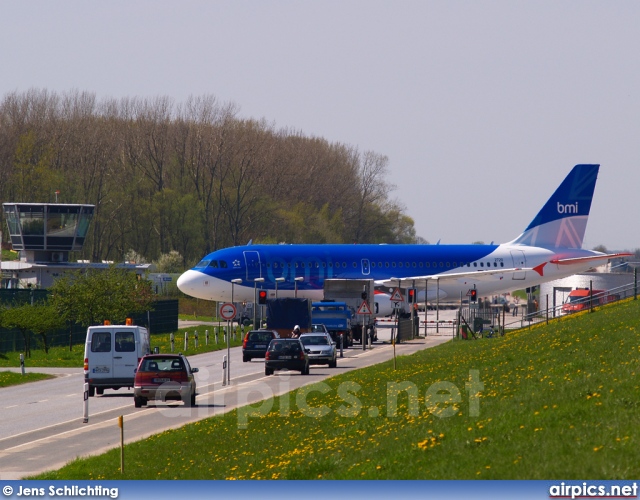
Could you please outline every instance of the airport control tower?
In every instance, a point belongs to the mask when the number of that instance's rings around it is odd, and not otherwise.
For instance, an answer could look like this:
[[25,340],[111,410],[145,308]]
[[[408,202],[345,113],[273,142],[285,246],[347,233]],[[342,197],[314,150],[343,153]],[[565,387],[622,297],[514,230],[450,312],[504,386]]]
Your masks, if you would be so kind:
[[29,203],[3,203],[3,208],[7,222],[13,250],[20,252],[20,261],[32,263],[60,263],[69,262],[69,252],[82,250],[85,239],[94,211],[95,205],[69,204]]
[[[3,208],[9,231],[13,250],[18,251],[20,256],[19,260],[0,262],[0,267],[2,271],[1,288],[49,288],[57,278],[67,273],[83,269],[105,269],[114,264],[111,260],[93,263],[88,260],[70,261],[69,253],[82,250],[93,214],[95,206],[86,204],[16,203],[3,203]],[[117,262],[116,267],[124,269],[143,275],[152,268],[152,264],[125,262]]]

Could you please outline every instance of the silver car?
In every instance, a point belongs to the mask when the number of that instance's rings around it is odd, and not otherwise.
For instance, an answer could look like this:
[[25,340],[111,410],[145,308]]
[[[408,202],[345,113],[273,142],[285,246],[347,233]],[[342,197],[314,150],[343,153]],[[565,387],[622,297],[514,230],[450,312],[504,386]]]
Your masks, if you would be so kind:
[[331,368],[335,368],[337,365],[337,357],[336,346],[329,334],[325,333],[305,333],[300,336],[300,340],[303,344],[308,354],[309,362],[311,364],[327,364]]

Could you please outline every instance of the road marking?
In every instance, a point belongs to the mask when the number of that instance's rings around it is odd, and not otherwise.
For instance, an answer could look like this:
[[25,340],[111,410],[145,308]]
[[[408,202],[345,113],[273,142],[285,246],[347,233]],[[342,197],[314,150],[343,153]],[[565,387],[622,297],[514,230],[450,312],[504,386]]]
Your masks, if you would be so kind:
[[[8,437],[0,439],[0,443],[9,439],[11,439],[27,434],[44,430],[50,428],[71,423],[76,422],[81,419],[79,417],[69,420],[30,430]],[[93,417],[116,410],[125,408],[131,405],[123,405],[123,406],[110,409],[104,411],[91,414],[90,416]]]
[[88,430],[91,430],[91,428],[118,420],[118,417],[114,417],[113,419],[79,428],[73,429],[60,433],[48,436],[38,439],[24,443],[18,445],[4,450],[6,452],[18,449],[24,447],[32,445],[39,442],[48,440],[63,436],[67,434],[76,433],[82,433]]

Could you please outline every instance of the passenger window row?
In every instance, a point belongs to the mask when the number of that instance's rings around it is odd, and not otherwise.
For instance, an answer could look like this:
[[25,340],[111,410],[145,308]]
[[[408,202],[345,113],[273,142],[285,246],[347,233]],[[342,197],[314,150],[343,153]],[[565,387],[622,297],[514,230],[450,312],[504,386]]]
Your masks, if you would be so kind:
[[[391,262],[371,261],[371,268],[429,268],[444,269],[457,268],[459,263],[457,261],[421,262]],[[328,268],[346,269],[348,266],[347,262],[299,262],[289,263],[273,262],[273,269],[281,268],[285,269],[300,268]],[[499,262],[482,261],[478,262],[460,262],[461,267],[470,267],[491,268],[504,267],[504,262]],[[197,268],[206,268],[206,267],[227,269],[228,265],[226,261],[207,260],[203,260],[194,267]],[[352,262],[351,266],[355,269],[358,268],[358,262]],[[271,262],[267,262],[266,267],[271,267]]]
[[[504,262],[493,262],[487,261],[486,266],[484,261],[470,263],[458,262],[457,261],[423,262],[379,262],[372,261],[370,265],[373,268],[433,268],[457,268],[460,263],[460,267],[482,267],[491,268],[504,267]],[[273,262],[273,269],[282,268],[323,268],[327,268],[327,263],[323,262],[307,263],[303,262],[287,263],[283,263]],[[346,262],[328,262],[328,268],[347,268],[348,266]],[[358,268],[358,262],[352,262],[352,268]],[[267,263],[266,267],[271,267],[271,263]]]

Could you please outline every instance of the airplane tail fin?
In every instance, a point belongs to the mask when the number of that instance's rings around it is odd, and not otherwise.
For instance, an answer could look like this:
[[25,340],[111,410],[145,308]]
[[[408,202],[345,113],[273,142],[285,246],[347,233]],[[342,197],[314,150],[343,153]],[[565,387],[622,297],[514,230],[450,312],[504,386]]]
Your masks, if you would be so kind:
[[521,235],[509,243],[515,245],[527,245],[548,248],[581,248],[588,219],[592,199],[599,169],[599,164],[579,164],[574,167],[537,215]]

